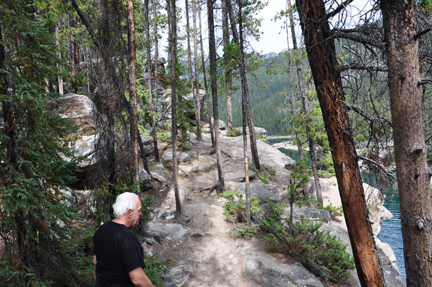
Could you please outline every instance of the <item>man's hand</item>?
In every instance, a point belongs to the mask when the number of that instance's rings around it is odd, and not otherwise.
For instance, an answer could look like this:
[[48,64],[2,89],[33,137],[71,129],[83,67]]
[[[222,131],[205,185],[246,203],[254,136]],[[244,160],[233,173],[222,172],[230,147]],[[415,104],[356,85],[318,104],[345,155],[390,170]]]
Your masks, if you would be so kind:
[[149,279],[145,273],[144,274],[143,268],[139,267],[129,272],[129,275],[132,282],[136,287],[154,287],[154,286]]
[[96,256],[95,254],[93,258],[94,270],[94,279],[96,279],[96,270],[95,272],[96,268],[97,260],[96,261]]

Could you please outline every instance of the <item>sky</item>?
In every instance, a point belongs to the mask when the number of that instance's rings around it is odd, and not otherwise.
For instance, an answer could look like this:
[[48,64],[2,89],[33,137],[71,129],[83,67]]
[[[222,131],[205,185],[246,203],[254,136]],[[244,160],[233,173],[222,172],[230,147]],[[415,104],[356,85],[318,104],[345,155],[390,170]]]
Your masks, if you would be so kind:
[[[283,27],[285,18],[277,21],[271,21],[278,12],[286,9],[286,0],[268,0],[268,4],[258,15],[258,17],[262,18],[262,25],[260,30],[263,32],[259,42],[255,41],[251,42],[252,47],[258,52],[261,52],[265,54],[273,52],[279,53],[287,48],[286,31]],[[351,5],[357,8],[352,10],[352,15],[354,19],[359,15],[359,11],[364,10],[364,8],[370,8],[371,6],[370,2],[376,2],[373,0],[354,0]],[[296,27],[296,34],[298,38],[301,34],[300,27]],[[292,49],[292,42],[290,42],[291,47]],[[293,0],[290,1],[294,4]],[[341,1],[335,1],[340,3]]]
[[[251,45],[255,51],[265,54],[272,53],[279,53],[288,48],[285,28],[283,27],[285,19],[281,19],[276,21],[272,21],[278,12],[286,9],[286,0],[268,0],[268,5],[258,13],[257,17],[262,18],[262,24],[260,29],[263,33],[259,41],[251,41]],[[354,0],[351,6],[358,7],[352,9],[352,14],[354,20],[359,13],[357,13],[365,8],[371,7],[370,2],[374,2],[377,0]],[[202,14],[203,20],[203,29],[205,30],[203,35],[205,48],[207,50],[207,20],[206,8],[204,6],[204,10]],[[164,47],[166,44],[166,39],[167,35],[164,35],[159,47]],[[296,34],[299,40],[301,32],[299,25],[296,28]],[[184,16],[182,20],[178,26],[183,28],[185,24]],[[183,1],[179,1],[178,5],[183,8],[184,6]],[[165,52],[162,51],[163,56],[166,57]],[[342,2],[342,0],[337,0],[334,2]],[[292,43],[290,39],[290,44],[292,49]],[[294,4],[294,0],[290,1]],[[191,11],[189,15],[193,15]],[[299,46],[301,42],[298,40]],[[191,24],[192,26],[192,19]]]

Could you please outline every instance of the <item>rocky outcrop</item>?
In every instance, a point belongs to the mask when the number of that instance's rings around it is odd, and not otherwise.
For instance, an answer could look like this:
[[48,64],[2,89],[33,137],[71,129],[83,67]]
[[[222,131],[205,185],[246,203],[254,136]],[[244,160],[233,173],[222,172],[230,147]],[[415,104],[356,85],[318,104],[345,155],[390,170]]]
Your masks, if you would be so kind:
[[[254,127],[255,133],[258,137],[259,136],[263,138],[266,138],[267,137],[267,133],[266,129],[259,127]],[[243,128],[241,127],[237,127],[235,128],[241,132],[243,132]],[[249,134],[249,129],[247,126],[246,129],[247,134]]]
[[298,286],[324,287],[321,282],[298,262],[292,263],[279,263],[276,258],[264,252],[250,249],[245,251],[244,266],[244,271],[246,275],[259,283],[263,286],[275,287]]

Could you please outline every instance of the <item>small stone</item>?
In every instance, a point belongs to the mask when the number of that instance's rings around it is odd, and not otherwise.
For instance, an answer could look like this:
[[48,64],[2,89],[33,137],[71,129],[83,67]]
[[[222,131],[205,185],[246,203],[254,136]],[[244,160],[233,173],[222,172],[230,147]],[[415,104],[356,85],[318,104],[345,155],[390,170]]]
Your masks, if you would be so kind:
[[204,232],[198,229],[194,229],[192,232],[191,237],[203,237],[205,236]]

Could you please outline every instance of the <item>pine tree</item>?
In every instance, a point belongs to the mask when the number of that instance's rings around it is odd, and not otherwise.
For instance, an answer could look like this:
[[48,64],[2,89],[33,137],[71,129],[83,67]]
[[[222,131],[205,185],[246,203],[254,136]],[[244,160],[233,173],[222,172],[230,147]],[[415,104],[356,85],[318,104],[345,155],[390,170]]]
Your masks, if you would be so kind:
[[[48,93],[47,83],[56,83],[59,75],[57,65],[61,63],[57,55],[54,30],[54,22],[51,16],[52,8],[36,1],[24,1],[5,0],[0,3],[0,86],[0,100],[4,121],[0,126],[4,132],[0,132],[0,198],[1,214],[0,235],[3,245],[0,260],[0,283],[11,286],[48,286],[52,283],[63,286],[76,285],[84,286],[90,284],[84,280],[91,275],[90,261],[86,260],[79,248],[72,248],[72,244],[78,244],[73,238],[72,227],[77,216],[76,209],[68,206],[64,203],[65,197],[61,190],[74,180],[73,173],[77,166],[76,159],[63,140],[70,132],[66,120],[54,115],[53,110],[60,102],[57,94]],[[84,272],[87,276],[79,276],[78,269]]]

